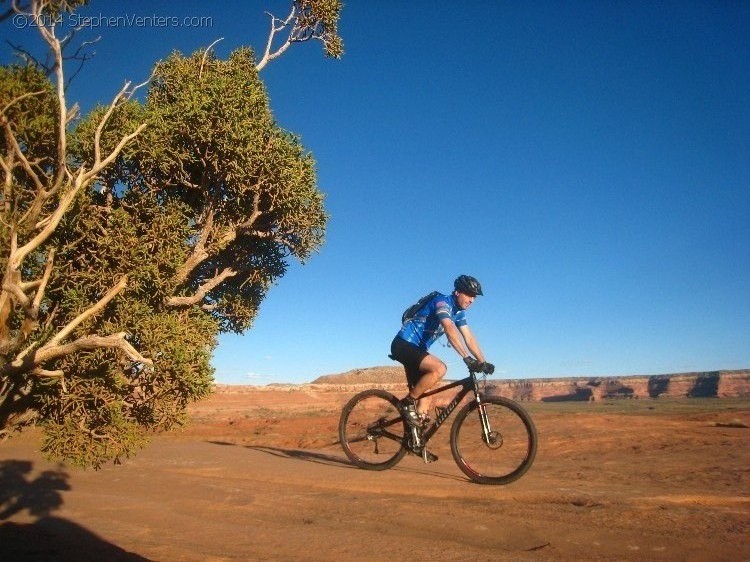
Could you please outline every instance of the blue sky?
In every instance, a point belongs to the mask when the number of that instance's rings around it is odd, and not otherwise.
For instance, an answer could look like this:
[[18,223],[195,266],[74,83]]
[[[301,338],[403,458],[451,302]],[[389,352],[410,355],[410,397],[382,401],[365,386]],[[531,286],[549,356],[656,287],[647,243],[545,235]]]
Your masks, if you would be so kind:
[[[750,41],[750,2],[509,2],[348,1],[339,26],[347,54],[339,61],[324,59],[319,43],[296,45],[262,72],[279,125],[296,133],[317,159],[319,184],[331,216],[324,247],[303,266],[293,265],[269,294],[251,331],[242,336],[223,335],[214,357],[217,381],[237,384],[298,383],[354,368],[393,364],[386,358],[403,309],[429,290],[449,291],[457,274],[475,275],[486,292],[467,315],[487,357],[506,378],[648,374],[750,367]],[[93,2],[84,13],[93,16],[210,16],[212,24],[194,28],[124,25],[84,29],[82,36],[101,34],[95,55],[72,84],[69,98],[88,108],[96,102],[108,102],[126,79],[137,83],[146,79],[154,62],[176,49],[188,54],[223,37],[214,49],[222,59],[242,44],[262,50],[269,29],[265,9],[285,16],[288,2]],[[456,353],[437,344],[433,349],[456,372],[462,366]],[[10,28],[10,39],[29,42],[32,36]]]

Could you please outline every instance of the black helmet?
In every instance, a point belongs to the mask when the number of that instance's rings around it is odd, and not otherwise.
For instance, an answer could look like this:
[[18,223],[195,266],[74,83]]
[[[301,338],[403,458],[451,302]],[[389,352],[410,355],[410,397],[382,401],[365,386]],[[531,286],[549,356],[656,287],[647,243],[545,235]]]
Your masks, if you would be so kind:
[[454,282],[454,288],[455,290],[472,296],[483,295],[480,283],[476,278],[466,275],[460,275]]

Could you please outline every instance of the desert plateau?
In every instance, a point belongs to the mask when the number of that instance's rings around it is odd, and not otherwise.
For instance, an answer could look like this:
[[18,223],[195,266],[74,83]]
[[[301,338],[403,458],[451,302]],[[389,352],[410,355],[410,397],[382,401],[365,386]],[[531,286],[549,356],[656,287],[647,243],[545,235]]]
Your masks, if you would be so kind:
[[38,429],[25,432],[0,445],[0,542],[3,560],[190,561],[281,560],[593,560],[750,561],[750,405],[747,370],[659,378],[542,380],[531,382],[496,381],[487,391],[516,397],[532,415],[539,435],[538,455],[529,473],[508,486],[483,486],[469,482],[453,461],[448,443],[449,424],[440,429],[431,449],[440,459],[427,465],[411,454],[390,471],[372,472],[353,467],[338,444],[337,425],[342,406],[359,390],[379,384],[398,395],[404,390],[397,377],[390,380],[366,370],[305,385],[219,386],[210,398],[190,406],[190,423],[178,431],[154,436],[150,445],[119,465],[107,465],[97,471],[76,469],[41,457]]

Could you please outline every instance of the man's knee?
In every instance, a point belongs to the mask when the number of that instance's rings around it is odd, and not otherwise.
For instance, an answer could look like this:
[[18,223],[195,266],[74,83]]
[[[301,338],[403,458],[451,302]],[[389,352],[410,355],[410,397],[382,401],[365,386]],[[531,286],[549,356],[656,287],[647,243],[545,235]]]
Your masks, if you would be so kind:
[[445,375],[447,371],[447,366],[442,361],[438,361],[438,365],[436,370],[436,374],[439,380],[443,378]]
[[427,356],[422,364],[423,372],[432,376],[436,381],[442,379],[445,375],[447,371],[446,365],[439,358],[432,356]]

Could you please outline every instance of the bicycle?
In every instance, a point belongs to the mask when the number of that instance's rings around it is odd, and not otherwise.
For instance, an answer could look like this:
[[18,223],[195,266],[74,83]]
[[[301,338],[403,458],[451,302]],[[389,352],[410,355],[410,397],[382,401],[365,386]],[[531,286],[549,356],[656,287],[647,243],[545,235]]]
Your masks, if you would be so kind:
[[480,484],[504,485],[516,481],[528,471],[534,460],[537,448],[537,432],[531,417],[516,401],[498,396],[485,396],[481,390],[486,384],[486,374],[478,380],[477,373],[469,369],[469,376],[436,389],[425,392],[419,400],[460,387],[447,406],[435,408],[435,420],[430,424],[427,418],[421,428],[411,428],[397,407],[398,400],[392,393],[379,389],[369,389],[355,395],[343,408],[339,424],[339,437],[345,454],[354,465],[367,470],[384,470],[392,468],[408,453],[421,456],[426,463],[437,459],[427,450],[426,445],[464,399],[473,392],[473,396],[459,411],[451,427],[450,444],[452,455],[460,470],[473,481]]

